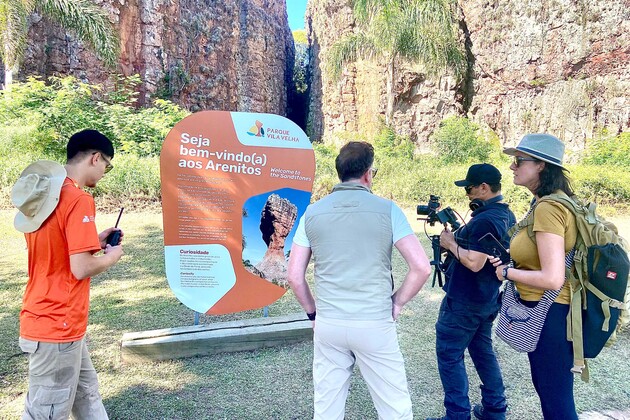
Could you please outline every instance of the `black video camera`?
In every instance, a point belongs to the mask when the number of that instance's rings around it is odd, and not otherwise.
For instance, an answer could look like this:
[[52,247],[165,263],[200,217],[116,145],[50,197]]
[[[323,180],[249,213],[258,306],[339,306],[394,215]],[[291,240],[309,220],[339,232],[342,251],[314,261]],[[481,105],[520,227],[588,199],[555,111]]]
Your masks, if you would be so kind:
[[[427,205],[417,205],[417,215],[427,216],[424,218],[419,218],[419,220],[423,220],[431,226],[438,222],[446,227],[446,224],[450,224],[452,231],[459,229],[460,224],[455,213],[450,207],[440,210],[441,206],[440,197],[432,194]],[[431,241],[433,252],[433,260],[429,263],[435,267],[432,286],[435,286],[437,280],[440,287],[443,286],[442,272],[445,270],[444,266],[441,262],[441,254],[446,251],[440,247],[440,235],[427,235]]]
[[428,225],[434,226],[437,221],[443,225],[450,224],[453,231],[458,229],[460,226],[455,213],[450,207],[440,210],[441,206],[440,197],[435,195],[431,195],[427,205],[417,205],[417,214],[420,215],[426,216],[426,218],[419,218],[419,220],[424,220],[430,224]]

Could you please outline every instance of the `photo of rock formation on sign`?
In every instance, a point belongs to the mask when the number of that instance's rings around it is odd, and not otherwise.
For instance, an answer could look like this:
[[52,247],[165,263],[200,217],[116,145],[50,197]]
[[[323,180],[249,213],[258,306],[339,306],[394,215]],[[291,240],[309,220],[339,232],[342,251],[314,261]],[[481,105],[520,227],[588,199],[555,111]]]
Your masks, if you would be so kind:
[[297,207],[288,200],[280,197],[275,194],[271,194],[261,213],[260,228],[264,241],[267,245],[267,250],[261,262],[254,267],[267,279],[281,285],[286,283],[287,275],[287,263],[284,252],[285,241],[295,222],[297,214]]
[[246,269],[256,275],[283,287],[287,287],[287,274],[288,258],[294,232],[299,220],[310,200],[310,194],[289,188],[250,198],[243,207],[243,255],[242,260]]

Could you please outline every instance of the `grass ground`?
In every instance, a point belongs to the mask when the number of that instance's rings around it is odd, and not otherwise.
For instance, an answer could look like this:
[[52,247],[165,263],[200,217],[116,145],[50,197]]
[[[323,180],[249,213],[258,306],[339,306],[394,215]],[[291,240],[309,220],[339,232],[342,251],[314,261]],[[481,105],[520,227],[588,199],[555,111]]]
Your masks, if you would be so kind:
[[[93,278],[90,320],[88,331],[89,347],[99,378],[105,406],[112,419],[307,419],[312,417],[312,393],[311,372],[312,342],[262,350],[159,362],[128,365],[121,362],[119,349],[121,336],[127,332],[191,325],[193,321],[193,312],[178,302],[165,280],[161,213],[150,212],[127,212],[120,224],[126,232],[124,244],[125,256],[111,271]],[[0,313],[0,419],[19,419],[27,384],[27,361],[17,345],[19,312],[26,279],[26,254],[24,238],[12,226],[13,211],[0,210]],[[442,413],[442,392],[434,352],[435,341],[434,326],[443,292],[429,283],[405,309],[398,323],[399,340],[405,359],[415,415],[419,419]],[[626,330],[614,347],[605,350],[591,365],[591,382],[587,384],[577,381],[574,389],[579,412],[630,408],[630,332]],[[509,418],[527,420],[540,418],[537,398],[530,381],[526,356],[515,352],[497,340],[494,344],[504,375],[510,407]],[[377,417],[366,388],[359,376],[354,375],[347,407],[347,419],[373,419]],[[269,308],[271,316],[297,312],[301,309],[289,291]],[[261,316],[262,311],[258,310],[222,316],[201,316],[201,323],[207,323]],[[471,402],[479,401],[479,382],[468,358]],[[97,221],[100,229],[114,224],[116,213],[99,215]],[[396,279],[402,279],[405,264],[397,254],[394,265]],[[630,237],[630,219],[618,217],[617,222],[626,237]],[[414,229],[422,233],[422,224],[414,222]]]

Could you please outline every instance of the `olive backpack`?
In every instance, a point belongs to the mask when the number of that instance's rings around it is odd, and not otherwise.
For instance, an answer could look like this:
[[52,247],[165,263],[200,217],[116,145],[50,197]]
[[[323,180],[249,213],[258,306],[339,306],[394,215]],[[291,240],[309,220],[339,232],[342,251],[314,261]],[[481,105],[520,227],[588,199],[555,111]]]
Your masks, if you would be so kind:
[[[604,347],[612,344],[616,339],[616,333],[630,322],[629,304],[630,296],[630,285],[628,281],[630,266],[628,255],[629,246],[627,241],[619,235],[616,226],[597,215],[595,203],[583,203],[574,196],[570,197],[562,192],[543,196],[539,202],[552,201],[560,203],[575,215],[578,232],[573,263],[568,266],[566,276],[570,286],[571,298],[570,310],[567,320],[567,339],[573,342],[574,364],[572,371],[581,375],[582,380],[588,383],[589,373],[586,359],[596,357]],[[521,228],[527,228],[528,234],[534,241],[533,212],[522,222]]]

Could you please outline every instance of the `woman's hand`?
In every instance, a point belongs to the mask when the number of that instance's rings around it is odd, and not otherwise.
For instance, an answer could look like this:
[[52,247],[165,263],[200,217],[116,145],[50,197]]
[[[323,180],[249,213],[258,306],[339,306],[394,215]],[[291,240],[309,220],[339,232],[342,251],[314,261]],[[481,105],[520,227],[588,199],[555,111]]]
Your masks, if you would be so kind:
[[499,257],[488,255],[488,260],[495,268],[495,272],[498,280],[503,281],[508,280],[503,277],[503,270],[507,265],[502,262]]
[[503,265],[503,263],[500,259],[500,258],[495,256],[489,255],[487,255],[487,258],[490,263],[495,267],[502,265]]

